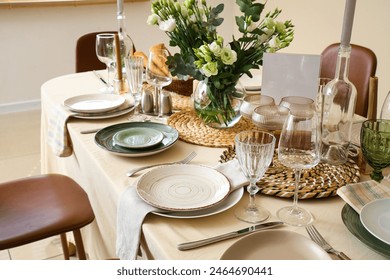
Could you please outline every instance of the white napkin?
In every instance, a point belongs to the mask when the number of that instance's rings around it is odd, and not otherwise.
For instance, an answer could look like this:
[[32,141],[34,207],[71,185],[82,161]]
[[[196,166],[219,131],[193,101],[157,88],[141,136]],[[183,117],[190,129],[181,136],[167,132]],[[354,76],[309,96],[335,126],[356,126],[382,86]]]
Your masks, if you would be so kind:
[[[130,186],[124,191],[120,197],[118,205],[117,222],[117,229],[116,252],[118,258],[127,260],[136,259],[139,247],[139,244],[141,233],[142,224],[147,214],[151,212],[162,212],[163,210],[154,207],[146,203],[138,196],[135,186]],[[244,186],[250,183],[243,173],[236,158],[228,162],[219,164],[214,168],[226,176],[230,183],[232,191]]]
[[342,187],[337,190],[337,194],[347,203],[358,213],[360,214],[361,210],[363,206],[372,201],[378,199],[386,198],[390,197],[390,181],[384,180],[380,183],[373,180],[366,181],[353,184],[349,184]]
[[63,105],[59,105],[52,108],[51,112],[49,112],[48,123],[48,133],[47,138],[48,144],[52,149],[55,155],[61,157],[66,157],[71,155],[73,151],[72,147],[72,143],[67,129],[67,121],[74,113],[66,109],[65,109]]

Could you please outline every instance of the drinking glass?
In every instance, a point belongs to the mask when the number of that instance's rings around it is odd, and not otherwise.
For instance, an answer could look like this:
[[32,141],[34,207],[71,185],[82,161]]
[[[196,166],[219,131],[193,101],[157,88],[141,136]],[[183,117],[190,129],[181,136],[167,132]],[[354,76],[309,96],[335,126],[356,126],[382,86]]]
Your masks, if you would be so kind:
[[172,81],[172,77],[168,68],[168,65],[166,64],[169,53],[166,49],[150,49],[148,60],[146,72],[146,79],[147,83],[155,88],[154,102],[155,110],[155,115],[156,113],[160,119],[163,115],[162,100],[163,99],[162,90],[163,87],[169,85]]
[[288,108],[278,105],[266,105],[260,106],[255,108],[252,115],[252,121],[260,130],[268,132],[272,134],[276,137],[276,142],[275,146],[277,147],[279,142],[281,131],[283,127],[284,123],[287,118],[289,112]]
[[306,169],[311,168],[318,164],[320,160],[320,127],[317,114],[313,107],[309,106],[304,109],[297,109],[290,112],[284,124],[281,134],[278,149],[278,159],[284,166],[294,169],[295,183],[295,188],[294,192],[293,205],[279,209],[277,215],[281,221],[293,226],[305,226],[309,224],[313,221],[313,217],[310,212],[298,206],[298,195],[301,173],[302,169]]
[[135,101],[136,109],[141,99],[142,88],[143,82],[143,69],[144,71],[143,62],[143,57],[142,57],[130,56],[132,57],[125,58],[125,63],[127,79],[129,87],[130,92],[133,96]]
[[256,183],[265,173],[271,162],[273,157],[275,144],[275,138],[272,134],[265,132],[253,130],[245,131],[238,133],[235,137],[235,143],[236,155],[242,170],[245,175],[249,180],[250,184],[247,188],[249,195],[249,202],[247,206],[240,208],[235,212],[235,216],[240,220],[251,223],[257,223],[266,220],[270,215],[269,211],[257,204],[255,200],[255,196],[259,189]]
[[315,109],[315,104],[313,99],[305,97],[299,96],[287,96],[282,98],[279,104],[279,105],[287,108],[291,111],[299,111],[303,110],[307,108]]
[[373,180],[380,182],[383,178],[382,169],[390,165],[390,120],[377,119],[379,120],[366,120],[362,125],[360,137],[362,153],[364,157],[373,170],[370,176]]
[[110,69],[111,65],[114,61],[115,56],[114,41],[114,34],[108,33],[104,33],[100,34],[96,34],[96,54],[98,58],[101,62],[106,64],[107,70],[107,88],[105,88],[109,91],[112,91],[113,89],[111,85],[110,78]]
[[383,104],[381,109],[381,113],[380,118],[383,119],[390,119],[390,92],[389,92]]
[[250,119],[252,119],[252,115],[255,108],[259,106],[268,105],[275,105],[274,97],[263,95],[248,95],[244,97],[244,98],[240,108],[240,112],[243,117]]

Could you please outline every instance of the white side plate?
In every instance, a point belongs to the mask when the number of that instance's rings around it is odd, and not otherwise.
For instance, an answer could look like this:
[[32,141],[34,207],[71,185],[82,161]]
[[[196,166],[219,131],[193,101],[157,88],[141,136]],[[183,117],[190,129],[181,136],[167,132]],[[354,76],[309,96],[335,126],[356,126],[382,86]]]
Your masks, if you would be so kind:
[[85,94],[87,95],[82,95],[69,98],[64,101],[64,105],[68,107],[72,111],[82,113],[94,113],[105,112],[116,108],[120,106],[125,102],[125,98],[123,96],[111,94]]
[[361,210],[360,219],[363,225],[369,232],[382,241],[390,245],[390,198],[381,199],[375,200],[365,205]]

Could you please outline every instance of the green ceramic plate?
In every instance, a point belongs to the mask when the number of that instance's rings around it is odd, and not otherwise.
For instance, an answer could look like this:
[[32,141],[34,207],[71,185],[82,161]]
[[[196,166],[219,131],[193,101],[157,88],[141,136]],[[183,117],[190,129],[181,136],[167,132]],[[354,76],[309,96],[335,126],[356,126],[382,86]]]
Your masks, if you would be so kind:
[[163,133],[160,131],[155,129],[144,127],[135,127],[131,128],[125,129],[114,134],[113,139],[114,144],[117,145],[128,148],[139,149],[151,147],[156,145],[162,141],[164,137]]
[[[147,156],[159,153],[173,146],[177,142],[179,135],[177,130],[167,125],[158,123],[148,122],[126,122],[109,126],[98,131],[95,136],[95,143],[101,148],[113,154],[122,156],[131,157],[138,157]],[[117,132],[131,128],[138,128],[140,127],[145,128],[149,128],[157,130],[163,133],[164,137],[161,142],[154,146],[143,149],[131,149],[119,146],[114,144],[113,137]]]
[[341,213],[343,222],[350,232],[362,242],[373,250],[382,255],[390,259],[390,245],[382,241],[375,237],[368,231],[366,229],[361,222],[359,214],[350,206],[346,203],[343,208]]

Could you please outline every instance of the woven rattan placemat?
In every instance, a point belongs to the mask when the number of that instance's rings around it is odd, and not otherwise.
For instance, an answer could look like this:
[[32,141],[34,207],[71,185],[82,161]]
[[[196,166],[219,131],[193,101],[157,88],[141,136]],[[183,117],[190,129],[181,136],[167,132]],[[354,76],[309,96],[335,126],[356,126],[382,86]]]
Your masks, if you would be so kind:
[[[316,166],[310,169],[302,170],[299,193],[299,199],[320,198],[332,197],[337,195],[337,189],[347,184],[359,182],[360,177],[360,173],[358,165],[354,161],[350,161],[344,164],[336,166],[321,162]],[[277,153],[275,153],[272,165],[268,169],[263,177],[257,184],[260,188],[260,192],[264,194],[274,196],[286,198],[292,198],[294,194],[295,183],[294,172],[279,162],[277,155]],[[222,153],[220,162],[225,162],[235,158],[235,152],[234,147],[230,147]]]
[[218,129],[207,126],[200,118],[198,118],[194,110],[183,110],[170,116],[168,120],[168,124],[178,130],[180,139],[190,143],[210,147],[228,147],[234,145],[234,138],[237,133],[244,130],[255,129],[257,128],[248,120],[242,117],[240,120],[234,127],[225,129]]

